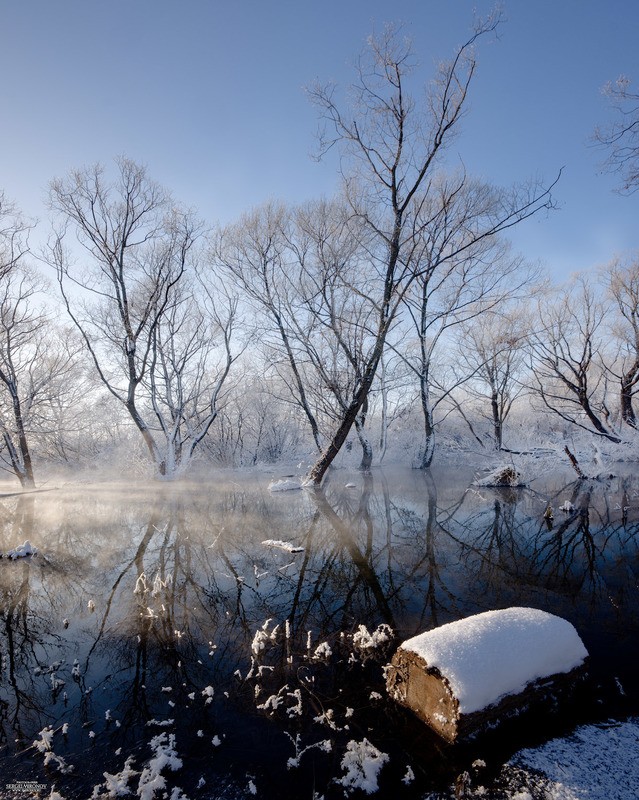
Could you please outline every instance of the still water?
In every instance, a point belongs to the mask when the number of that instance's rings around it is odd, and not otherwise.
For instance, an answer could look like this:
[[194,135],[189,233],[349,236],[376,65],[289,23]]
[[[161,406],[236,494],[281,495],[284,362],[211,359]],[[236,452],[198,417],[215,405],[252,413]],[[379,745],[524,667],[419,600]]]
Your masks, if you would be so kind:
[[[388,757],[379,773],[379,797],[418,797],[449,785],[479,756],[496,772],[515,750],[568,730],[577,722],[624,718],[639,711],[639,615],[639,481],[631,475],[574,483],[569,475],[549,475],[525,489],[502,490],[472,487],[472,474],[461,469],[425,474],[410,470],[361,474],[334,472],[324,491],[269,492],[271,476],[221,472],[206,480],[171,484],[77,484],[32,494],[0,497],[0,552],[5,554],[28,539],[39,551],[34,557],[0,560],[0,797],[49,797],[54,787],[66,799],[117,796],[116,790],[147,798],[342,797],[349,788],[342,762],[349,743],[367,741]],[[383,668],[400,640],[472,613],[514,605],[534,606],[572,621],[592,656],[588,699],[561,716],[461,748],[446,747],[385,696]],[[542,517],[549,501],[555,512],[551,524]],[[558,510],[568,500],[574,510]]]

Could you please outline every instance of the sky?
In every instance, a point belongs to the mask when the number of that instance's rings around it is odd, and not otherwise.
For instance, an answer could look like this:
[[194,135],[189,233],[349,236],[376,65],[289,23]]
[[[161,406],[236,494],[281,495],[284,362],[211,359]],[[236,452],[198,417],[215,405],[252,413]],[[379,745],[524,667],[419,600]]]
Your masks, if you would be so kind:
[[[353,66],[369,35],[389,22],[400,23],[411,38],[424,84],[434,76],[434,67],[468,37],[474,10],[485,15],[495,4],[473,0],[197,0],[0,0],[0,76],[2,120],[0,127],[0,188],[30,216],[40,220],[31,243],[47,238],[48,213],[44,202],[49,181],[75,168],[124,155],[140,163],[184,205],[197,209],[208,225],[229,223],[251,208],[273,198],[295,203],[334,193],[339,186],[336,158],[315,161],[317,116],[303,89],[317,79],[347,86],[354,75]],[[639,195],[621,196],[613,192],[620,179],[601,170],[604,153],[591,143],[594,127],[612,118],[601,88],[624,73],[639,85],[639,3],[631,0],[504,0],[498,40],[479,44],[479,69],[470,92],[470,109],[450,157],[463,163],[468,172],[505,187],[538,176],[549,182],[563,169],[554,195],[559,209],[519,226],[510,237],[525,257],[546,267],[557,282],[639,248]]]

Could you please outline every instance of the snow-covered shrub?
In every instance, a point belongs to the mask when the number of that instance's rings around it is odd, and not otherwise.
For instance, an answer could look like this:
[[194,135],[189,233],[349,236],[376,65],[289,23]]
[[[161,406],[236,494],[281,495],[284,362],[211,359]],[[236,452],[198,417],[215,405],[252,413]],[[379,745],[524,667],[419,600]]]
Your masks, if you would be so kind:
[[335,781],[344,787],[348,793],[357,788],[368,794],[372,794],[378,790],[378,775],[384,764],[388,762],[389,756],[379,750],[365,738],[360,743],[353,740],[348,742],[346,751],[341,762],[341,766],[345,773],[342,777]]
[[389,625],[382,622],[375,631],[369,632],[365,625],[359,624],[357,631],[352,635],[353,656],[357,656],[364,662],[384,651],[393,643],[393,632]]

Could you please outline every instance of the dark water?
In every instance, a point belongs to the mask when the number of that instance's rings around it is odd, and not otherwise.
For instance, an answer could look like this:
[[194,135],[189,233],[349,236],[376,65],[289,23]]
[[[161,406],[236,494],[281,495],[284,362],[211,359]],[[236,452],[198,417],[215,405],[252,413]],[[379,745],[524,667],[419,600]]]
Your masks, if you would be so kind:
[[[36,557],[0,561],[0,797],[49,796],[53,786],[65,798],[107,797],[113,788],[104,774],[117,775],[135,797],[200,798],[345,796],[343,759],[349,741],[367,740],[390,758],[379,774],[379,796],[415,797],[450,784],[480,756],[494,772],[517,748],[569,730],[577,723],[639,713],[639,587],[639,481],[630,476],[572,483],[570,474],[536,480],[533,489],[501,490],[469,487],[473,475],[460,469],[425,474],[409,470],[363,476],[336,472],[324,492],[268,492],[268,478],[219,473],[207,481],[180,484],[77,486],[0,500],[0,552],[5,553],[28,539],[39,549]],[[533,606],[563,616],[575,625],[592,657],[588,696],[556,717],[528,722],[516,730],[459,748],[448,748],[385,697],[383,669],[399,640],[471,613],[513,605]],[[45,728],[52,730],[50,755],[33,746]],[[551,528],[542,518],[548,500],[555,510]],[[262,544],[266,539],[288,543],[299,552]],[[569,514],[558,509],[567,499],[575,508]],[[416,777],[405,783],[408,765]]]

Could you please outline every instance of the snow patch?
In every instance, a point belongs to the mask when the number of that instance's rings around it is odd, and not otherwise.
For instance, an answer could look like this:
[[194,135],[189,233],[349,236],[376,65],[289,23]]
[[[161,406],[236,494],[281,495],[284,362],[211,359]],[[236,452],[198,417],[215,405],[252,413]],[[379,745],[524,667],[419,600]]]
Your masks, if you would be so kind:
[[573,735],[552,740],[538,748],[522,750],[515,755],[508,765],[543,773],[549,782],[543,788],[545,797],[550,800],[623,800],[639,796],[639,718],[620,722],[613,722],[603,725],[588,725],[577,728]]
[[279,492],[296,490],[300,490],[303,484],[301,479],[292,477],[288,477],[272,482],[268,487],[270,492]]
[[290,553],[299,553],[304,551],[304,548],[285,541],[269,539],[262,541],[262,545],[268,547],[274,548],[278,548]]

